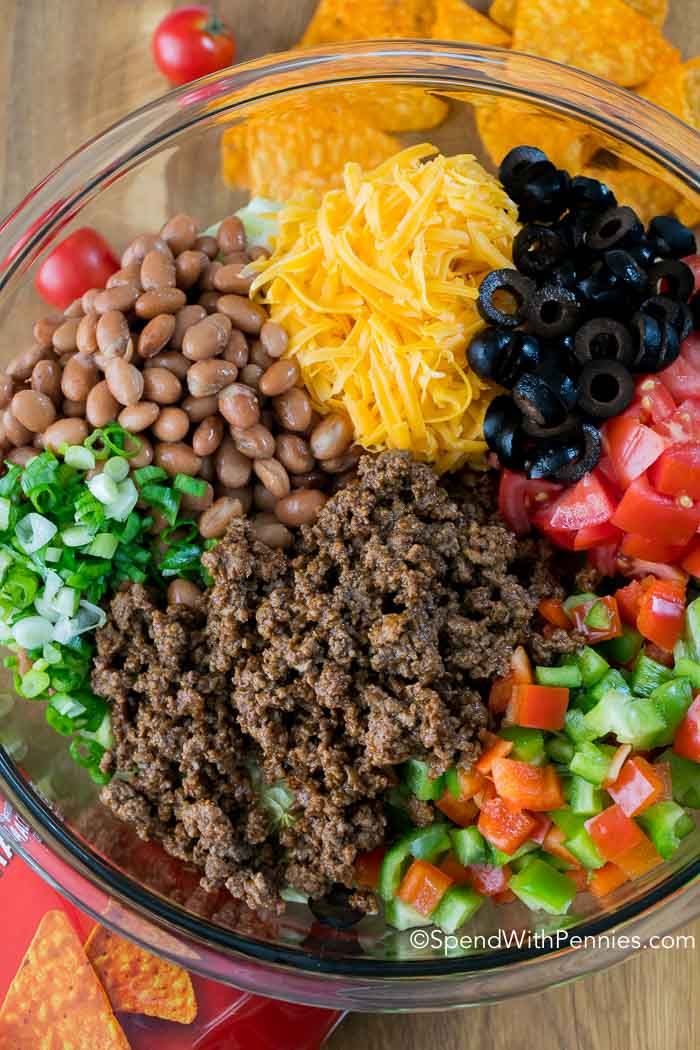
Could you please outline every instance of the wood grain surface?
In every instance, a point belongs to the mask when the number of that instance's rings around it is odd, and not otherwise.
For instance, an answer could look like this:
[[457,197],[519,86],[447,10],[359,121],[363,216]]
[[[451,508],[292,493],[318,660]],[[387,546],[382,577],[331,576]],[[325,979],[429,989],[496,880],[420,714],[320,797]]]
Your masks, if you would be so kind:
[[[0,216],[5,215],[44,174],[76,147],[116,119],[167,89],[149,57],[149,37],[159,18],[174,5],[163,0],[0,0]],[[700,1045],[700,920],[681,932],[694,934],[698,947],[643,952],[619,968],[543,994],[497,1006],[455,1013],[375,1017],[357,1014],[347,1019],[330,1041],[331,1050],[381,1050],[400,1046],[402,1050],[530,1050],[696,1050]],[[300,36],[316,0],[221,0],[219,11],[236,29],[241,60],[289,46]],[[673,0],[667,32],[687,57],[700,52],[700,0]]]

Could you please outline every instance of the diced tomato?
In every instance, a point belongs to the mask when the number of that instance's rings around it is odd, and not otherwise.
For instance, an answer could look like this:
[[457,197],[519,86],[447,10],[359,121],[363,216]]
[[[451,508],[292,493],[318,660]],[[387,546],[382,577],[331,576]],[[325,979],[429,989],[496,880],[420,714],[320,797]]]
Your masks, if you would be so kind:
[[644,637],[667,651],[672,651],[683,632],[685,613],[685,585],[671,580],[657,580],[654,584],[645,590],[641,600],[637,623],[637,628]]
[[679,406],[673,414],[654,426],[655,430],[671,444],[679,444],[700,440],[700,394],[689,396],[684,391],[679,398]]
[[644,476],[634,480],[625,493],[612,518],[613,524],[624,531],[637,533],[656,539],[678,544],[687,544],[698,529],[700,522],[700,504],[695,504],[688,496],[673,500],[654,491]]
[[566,491],[552,504],[536,514],[533,520],[540,527],[546,530],[579,530],[585,527],[609,521],[614,513],[614,504],[600,479],[594,472],[586,475],[577,483]]
[[590,645],[622,636],[622,628],[620,616],[616,600],[613,596],[605,596],[576,606],[570,611],[577,631],[583,636]]
[[495,759],[507,756],[513,748],[513,742],[496,737],[486,748],[482,753],[475,765],[475,769],[482,774],[490,774],[492,769],[492,764]]
[[559,778],[553,765],[538,767],[526,762],[518,761],[507,758],[500,758],[493,761],[492,770],[494,785],[499,796],[508,803],[520,809],[545,812],[563,807],[565,803]]
[[462,827],[466,827],[474,823],[478,814],[478,809],[473,799],[463,800],[455,799],[449,791],[446,791],[440,800],[436,801],[436,807],[452,821],[456,824]]
[[448,854],[439,866],[441,871],[450,878],[455,885],[465,885],[470,884],[470,878],[467,869],[457,861],[456,857],[452,854]]
[[533,812],[532,815],[537,824],[530,837],[532,841],[536,842],[542,846],[548,833],[552,825],[551,819],[541,812]]
[[642,833],[642,841],[628,850],[616,857],[615,863],[629,879],[640,877],[656,867],[663,863],[663,859],[659,854],[651,841]]
[[665,450],[650,470],[649,479],[657,490],[665,495],[674,496],[684,492],[695,500],[700,499],[700,442],[688,442],[687,444],[675,445]]
[[530,837],[536,826],[534,819],[528,813],[512,811],[502,799],[496,797],[484,802],[479,816],[478,829],[486,839],[499,849],[508,854],[512,854]]
[[492,897],[504,893],[507,889],[507,885],[511,874],[510,869],[507,865],[500,867],[489,865],[469,865],[467,869],[470,886],[479,894]]
[[537,523],[544,536],[555,546],[565,550],[575,550],[575,545],[577,534],[576,530],[554,529],[550,529]]
[[700,398],[700,333],[692,332],[682,343],[680,354],[674,362],[660,373],[659,377],[677,402],[681,402],[685,398]]
[[643,842],[645,837],[636,823],[624,813],[619,805],[613,805],[586,821],[585,826],[599,851],[605,860],[616,860],[617,857]]
[[452,879],[437,867],[424,860],[414,860],[403,879],[398,890],[398,897],[423,915],[428,916],[434,911],[447,890],[452,884]]
[[643,474],[659,458],[666,448],[666,441],[662,436],[649,427],[632,418],[621,416],[608,421],[603,429],[605,444],[612,463],[615,474],[621,486],[625,488],[634,480]]
[[386,851],[386,847],[380,846],[372,850],[358,855],[355,862],[354,872],[355,876],[355,881],[358,886],[373,889],[377,887],[379,879],[379,873]]
[[578,551],[583,550],[589,550],[603,544],[607,544],[612,543],[619,544],[624,534],[609,522],[605,522],[597,525],[586,526],[578,531],[575,536],[574,543],[574,550]]
[[692,271],[695,279],[695,285],[694,290],[697,291],[700,289],[700,254],[693,254],[683,258],[681,261],[685,263]]
[[523,535],[529,532],[532,515],[539,509],[545,506],[562,491],[562,486],[551,482],[530,480],[524,475],[505,469],[501,473],[499,485],[499,510],[502,518],[516,534]]
[[678,755],[700,763],[700,694],[694,700],[677,730],[674,738],[673,749]]
[[592,872],[588,886],[589,891],[595,896],[599,898],[606,896],[625,883],[628,879],[624,872],[613,863],[607,862],[603,867]]
[[625,761],[615,782],[606,787],[614,801],[628,817],[634,817],[661,799],[665,789],[664,781],[658,770],[639,754]]
[[639,608],[643,592],[642,584],[638,579],[633,581],[615,592],[615,599],[616,599],[621,618],[626,624],[636,627],[636,623],[639,612]]
[[681,567],[692,576],[696,577],[700,577],[700,540],[695,540],[681,563]]
[[563,830],[553,823],[545,837],[543,844],[543,849],[548,853],[575,866],[578,862],[572,853],[568,850],[564,844],[566,836]]
[[[596,469],[596,473],[599,479],[604,486],[615,503],[617,503],[622,494],[618,480],[610,457],[604,453],[601,458]],[[625,414],[631,410],[629,408]]]
[[468,770],[458,767],[457,770],[457,776],[459,783],[460,793],[459,797],[461,801],[466,801],[472,798],[483,789],[485,778],[475,767]]
[[545,686],[532,684],[515,686],[512,700],[507,713],[507,718],[510,723],[524,727],[557,731],[563,728],[565,715],[569,700],[569,691],[566,687]]
[[541,601],[538,606],[538,610],[540,614],[547,622],[556,627],[567,630],[572,628],[572,622],[567,613],[563,607],[563,603],[560,600],[548,598]]
[[515,684],[519,685],[532,683],[534,679],[531,662],[527,653],[523,646],[517,646],[514,651],[511,660],[511,673]]
[[680,561],[684,556],[688,546],[665,543],[636,533],[629,533],[624,536],[621,545],[621,553],[627,557],[656,562],[673,562]]
[[654,376],[646,376],[637,381],[635,403],[638,409],[639,418],[642,423],[656,425],[671,417],[676,409],[676,403],[667,388],[659,378]]
[[508,675],[504,677],[495,679],[490,688],[488,704],[489,710],[495,715],[500,715],[504,714],[510,702],[514,683],[512,675]]

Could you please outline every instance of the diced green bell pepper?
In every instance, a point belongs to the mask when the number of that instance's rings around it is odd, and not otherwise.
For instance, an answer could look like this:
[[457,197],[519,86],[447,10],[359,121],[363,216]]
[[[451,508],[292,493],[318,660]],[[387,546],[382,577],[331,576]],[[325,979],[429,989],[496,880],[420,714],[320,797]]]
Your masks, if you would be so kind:
[[686,607],[684,639],[687,649],[687,655],[692,659],[696,661],[700,661],[700,599],[696,599]]
[[606,674],[588,693],[589,697],[597,703],[610,691],[619,691],[630,694],[632,691],[628,683],[619,670],[615,669],[610,669]]
[[432,924],[432,918],[425,917],[399,898],[395,897],[385,901],[385,917],[387,924],[401,931]]
[[680,657],[675,660],[673,672],[674,677],[684,677],[689,679],[693,689],[700,689],[700,662],[684,657]]
[[637,819],[651,839],[658,852],[665,860],[669,860],[678,849],[683,839],[694,830],[695,826],[694,822],[681,806],[672,801],[662,801],[653,805],[641,813]]
[[554,823],[563,831],[565,836],[564,845],[582,865],[588,869],[596,869],[602,867],[605,863],[604,859],[600,854],[585,826],[585,821],[589,818],[582,814],[575,814],[569,809],[552,811],[548,814]]
[[422,801],[434,801],[439,800],[444,792],[445,784],[444,774],[436,778],[430,777],[428,764],[416,759],[410,759],[404,763],[402,770],[402,779],[405,785],[415,797]]
[[604,806],[603,793],[601,789],[595,786],[590,781],[573,774],[565,788],[566,795],[572,812],[587,818],[601,812]]
[[620,743],[626,743],[643,750],[651,747],[656,739],[666,730],[666,723],[653,700],[647,697],[639,699],[617,689],[605,694],[594,708],[585,715],[585,723],[595,734],[598,739],[612,733]]
[[484,899],[468,886],[451,886],[442,898],[437,908],[431,915],[431,921],[447,934],[451,934],[463,926],[476,913],[483,903]]
[[595,686],[604,676],[610,669],[608,661],[598,652],[594,649],[588,646],[584,646],[579,652],[577,657],[578,665],[581,675],[583,684],[585,688],[589,689]]
[[568,613],[579,605],[594,601],[599,597],[596,594],[588,592],[582,592],[582,593],[571,595],[563,602],[563,608]]
[[643,642],[642,635],[635,629],[628,625],[623,625],[623,632],[621,636],[598,644],[598,650],[606,659],[616,664],[625,665],[636,659],[641,649]]
[[450,830],[449,835],[453,850],[459,863],[465,866],[473,864],[486,864],[488,857],[488,849],[486,841],[477,828],[472,826],[467,828]]
[[572,688],[579,688],[583,683],[583,681],[580,669],[575,665],[564,665],[557,667],[549,667],[535,666],[535,676],[536,682],[542,685],[550,686]]
[[540,859],[535,859],[523,869],[511,877],[509,887],[516,896],[532,910],[542,910],[552,914],[563,914],[567,912],[576,894],[576,886],[569,878],[557,871],[548,863]]
[[682,721],[693,700],[693,693],[690,679],[685,677],[678,677],[671,680],[658,687],[651,695],[650,699],[656,706],[665,723],[665,728],[654,740],[652,746],[656,747],[672,745],[676,730]]
[[565,715],[564,731],[567,735],[575,744],[585,740],[590,741],[594,739],[596,735],[595,731],[590,729],[585,720],[585,716],[583,711],[576,708],[569,708]]
[[567,765],[572,760],[574,753],[574,745],[568,737],[562,734],[554,734],[548,738],[545,747],[547,755],[553,762],[563,765]]
[[516,726],[509,726],[501,729],[499,734],[502,738],[513,742],[513,748],[509,756],[512,759],[525,762],[539,766],[544,764],[546,760],[544,735],[541,730]]
[[448,826],[442,823],[434,823],[434,824],[408,832],[405,838],[412,856],[432,863],[442,855],[450,850],[450,838],[448,834]]
[[640,652],[635,664],[631,681],[631,689],[636,696],[647,697],[657,688],[672,677],[672,671],[660,663],[647,656],[644,652]]
[[508,854],[489,843],[488,850],[487,863],[495,866],[502,867],[538,849],[538,844],[533,841],[526,841],[511,854]]
[[575,753],[569,764],[570,772],[582,778],[597,787],[601,787],[606,779],[616,749],[608,745],[600,744],[595,744],[589,741],[583,741],[576,745]]
[[396,896],[402,879],[411,858],[409,838],[410,832],[388,849],[381,864],[377,889],[379,896],[387,902]]
[[691,808],[700,809],[700,764],[676,754],[673,750],[669,750],[660,755],[660,761],[669,763],[671,771],[673,796],[676,802]]
[[458,771],[457,767],[452,766],[444,775],[444,780],[445,790],[456,799],[461,798],[461,788]]

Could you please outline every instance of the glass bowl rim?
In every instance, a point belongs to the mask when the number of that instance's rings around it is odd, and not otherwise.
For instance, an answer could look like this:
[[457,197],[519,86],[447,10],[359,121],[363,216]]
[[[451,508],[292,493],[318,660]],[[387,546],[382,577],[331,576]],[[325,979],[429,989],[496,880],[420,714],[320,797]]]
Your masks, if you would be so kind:
[[[645,100],[596,77],[541,58],[504,49],[422,41],[373,41],[272,55],[216,73],[166,94],[125,116],[77,150],[28,193],[0,225],[1,292],[30,266],[35,255],[105,186],[148,155],[151,150],[201,122],[272,97],[282,97],[296,91],[366,82],[410,83],[440,92],[450,86],[520,99],[608,131],[667,168],[681,181],[700,193],[700,172],[697,165],[700,135],[673,116]],[[260,963],[280,964],[310,975],[366,979],[464,977],[529,961],[542,961],[580,950],[564,942],[556,948],[511,948],[482,955],[397,962],[361,958],[331,959],[237,934],[191,913],[144,888],[93,853],[61,823],[0,746],[0,786],[43,842],[66,861],[75,873],[164,928]],[[661,909],[700,877],[700,856],[636,899],[607,914],[582,923],[570,932],[583,938],[609,932],[613,928]],[[127,144],[138,122],[144,123],[143,142],[104,162],[104,151]],[[161,114],[173,118],[152,138],[151,119]],[[76,182],[68,196],[56,195],[62,184]],[[536,87],[540,80],[556,89],[556,94]],[[221,97],[220,109],[211,103]]]

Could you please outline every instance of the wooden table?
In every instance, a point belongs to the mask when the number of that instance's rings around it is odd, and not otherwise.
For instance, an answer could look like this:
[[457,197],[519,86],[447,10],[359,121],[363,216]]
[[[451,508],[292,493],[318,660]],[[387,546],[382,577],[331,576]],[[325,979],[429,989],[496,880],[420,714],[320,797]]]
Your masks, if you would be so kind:
[[[153,27],[172,4],[161,0],[0,0],[0,98],[5,99],[0,112],[0,215],[4,215],[38,179],[79,144],[133,108],[163,92],[166,86],[150,60],[149,40]],[[381,1017],[357,1015],[346,1021],[329,1043],[332,1050],[376,1050],[400,1046],[405,1050],[455,1050],[472,1047],[482,1050],[638,1050],[690,1050],[700,1046],[700,920],[684,931],[695,935],[698,948],[645,952],[613,971],[527,999],[462,1013]],[[238,33],[240,59],[287,47],[298,38],[316,0],[223,0],[219,7]],[[700,3],[696,0],[672,0],[673,11],[668,26],[671,37],[682,45],[687,56],[700,52]]]

